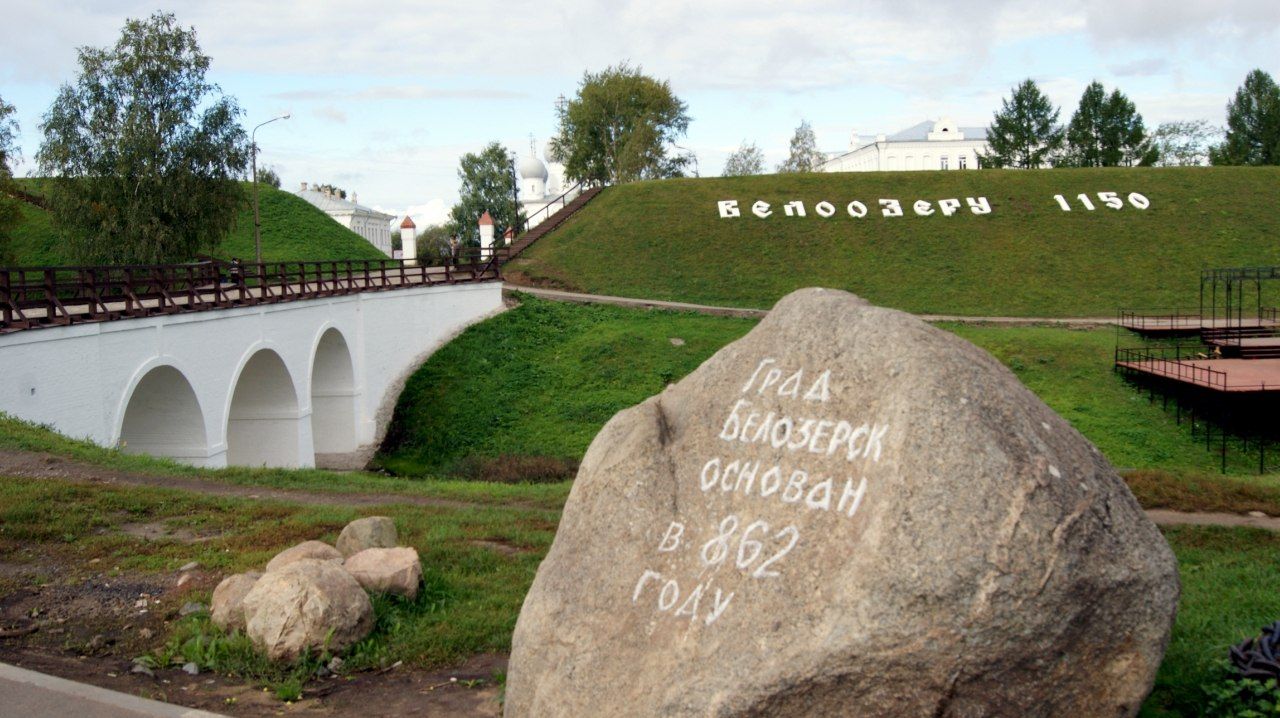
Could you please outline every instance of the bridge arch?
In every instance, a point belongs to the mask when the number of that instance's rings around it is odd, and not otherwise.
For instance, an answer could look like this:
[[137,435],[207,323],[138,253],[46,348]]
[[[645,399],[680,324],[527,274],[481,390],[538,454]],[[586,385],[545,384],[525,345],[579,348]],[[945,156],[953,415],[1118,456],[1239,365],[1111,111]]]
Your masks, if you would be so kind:
[[315,454],[343,454],[355,451],[358,447],[356,422],[358,393],[356,385],[352,351],[343,333],[329,324],[322,328],[312,353],[311,372],[311,422]]
[[115,444],[125,453],[150,455],[170,458],[187,463],[200,465],[210,456],[204,415],[197,396],[187,376],[175,365],[158,357],[146,363],[136,372],[123,396],[122,407],[116,414],[120,417]]
[[273,349],[260,345],[249,351],[249,356],[233,379],[227,416],[226,436],[228,465],[245,466],[295,467],[302,465],[301,451],[303,422],[293,379],[282,357]]

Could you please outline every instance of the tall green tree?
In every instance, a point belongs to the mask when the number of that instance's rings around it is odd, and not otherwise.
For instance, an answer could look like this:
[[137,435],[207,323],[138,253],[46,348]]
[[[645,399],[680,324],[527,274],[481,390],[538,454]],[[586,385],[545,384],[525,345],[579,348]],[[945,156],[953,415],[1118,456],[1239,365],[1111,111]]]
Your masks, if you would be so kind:
[[[517,210],[514,204],[513,189],[516,183],[515,168],[515,155],[497,142],[492,142],[479,153],[467,153],[461,159],[458,174],[460,180],[459,201],[450,210],[449,232],[456,234],[465,246],[479,246],[479,219],[486,210],[494,220],[496,242],[500,244],[507,229],[513,226],[517,218]],[[523,212],[518,217],[523,222]]]
[[789,154],[787,159],[778,165],[777,171],[781,173],[813,172],[824,161],[825,157],[817,148],[816,136],[807,120],[803,120],[796,129],[790,142]]
[[15,260],[12,245],[12,231],[22,217],[19,202],[13,193],[17,188],[13,180],[11,163],[19,159],[19,148],[17,144],[18,124],[13,117],[17,109],[0,97],[0,262],[10,263]]
[[1119,166],[1152,166],[1158,161],[1159,151],[1148,135],[1142,118],[1132,101],[1117,89],[1109,96],[1107,104],[1107,155],[1104,159]]
[[280,188],[281,184],[280,178],[273,168],[267,167],[260,167],[257,171],[257,181],[262,184],[278,189]]
[[1210,151],[1215,139],[1223,135],[1223,131],[1206,120],[1174,121],[1161,123],[1152,135],[1152,141],[1159,154],[1157,164],[1161,166],[1200,166],[1208,163]]
[[1280,88],[1269,74],[1256,68],[1250,73],[1227,106],[1227,127],[1224,141],[1210,152],[1211,162],[1216,165],[1271,165],[1280,164]]
[[244,195],[236,179],[244,176],[250,157],[248,139],[237,119],[241,112],[234,99],[205,79],[211,59],[200,51],[194,28],[181,28],[173,14],[157,12],[144,20],[128,19],[114,48],[79,48],[80,74],[73,84],[64,84],[43,120],[44,142],[36,156],[42,172],[53,177],[48,196],[72,255],[81,262],[124,263],[181,261],[217,246],[233,225]]
[[1066,130],[1067,149],[1063,164],[1085,167],[1152,165],[1158,157],[1158,149],[1150,142],[1141,116],[1132,102],[1117,89],[1108,96],[1102,84],[1094,81],[1086,88]]
[[585,73],[576,96],[559,108],[559,132],[551,141],[552,153],[564,160],[566,174],[573,179],[615,184],[647,179],[681,176],[692,157],[687,154],[671,154],[670,148],[676,139],[686,133],[690,121],[686,104],[675,95],[667,81],[660,81],[643,74],[640,68],[623,63],[596,73]]
[[453,235],[448,226],[441,224],[436,224],[425,227],[416,237],[416,251],[420,261],[435,264],[450,256],[450,240]]
[[1072,116],[1066,131],[1067,153],[1070,164],[1083,167],[1103,166],[1107,131],[1106,125],[1107,99],[1104,86],[1095,80],[1089,84],[1082,95],[1077,110]]
[[1042,92],[1033,80],[1027,79],[1013,89],[1010,97],[1002,101],[1002,108],[994,116],[988,131],[989,152],[984,153],[980,159],[984,167],[1010,167],[1033,169],[1043,166],[1061,150],[1065,133],[1058,125],[1059,111]]
[[737,150],[731,153],[727,159],[721,176],[745,176],[763,174],[765,166],[765,158],[761,149],[754,143],[749,143],[744,140]]

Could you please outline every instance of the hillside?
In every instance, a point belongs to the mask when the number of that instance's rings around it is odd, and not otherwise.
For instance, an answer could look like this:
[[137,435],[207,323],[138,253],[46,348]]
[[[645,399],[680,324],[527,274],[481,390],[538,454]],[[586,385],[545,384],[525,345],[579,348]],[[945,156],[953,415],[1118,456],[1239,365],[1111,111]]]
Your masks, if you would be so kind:
[[[293,194],[265,186],[259,186],[261,233],[264,261],[343,259],[383,259],[388,258],[361,237],[331,219],[321,211]],[[23,222],[15,229],[13,246],[14,264],[22,266],[63,265],[73,263],[64,251],[49,213],[30,204],[22,203]],[[226,258],[252,259],[254,255],[253,218],[250,190],[246,184],[246,204],[240,211],[234,228],[214,254]],[[34,194],[40,194],[40,179],[19,179],[22,188]]]
[[[818,285],[846,289],[881,304],[921,313],[1040,316],[1112,316],[1119,307],[1197,306],[1199,271],[1205,267],[1280,264],[1280,167],[1260,168],[1194,168],[852,173],[667,180],[611,187],[564,226],[526,251],[507,271],[515,279],[593,293],[763,308],[795,288]],[[1104,207],[1097,192],[1140,193],[1151,202],[1148,209]],[[905,216],[883,217],[877,200],[898,199]],[[740,218],[720,218],[716,202],[737,199]],[[991,213],[977,216],[964,204],[967,197],[986,197]],[[804,202],[807,217],[785,217],[782,205],[795,199]],[[950,217],[939,212],[939,199],[958,198],[962,207]],[[851,218],[845,207],[856,199],[870,209],[862,219]],[[771,204],[772,216],[760,220],[750,210],[758,199]],[[825,200],[836,209],[833,218],[818,217],[814,206]],[[931,216],[917,216],[912,209],[917,199],[930,202]],[[1096,210],[1087,212],[1076,195],[1088,193]],[[1067,197],[1071,211],[1063,212],[1053,195]]]

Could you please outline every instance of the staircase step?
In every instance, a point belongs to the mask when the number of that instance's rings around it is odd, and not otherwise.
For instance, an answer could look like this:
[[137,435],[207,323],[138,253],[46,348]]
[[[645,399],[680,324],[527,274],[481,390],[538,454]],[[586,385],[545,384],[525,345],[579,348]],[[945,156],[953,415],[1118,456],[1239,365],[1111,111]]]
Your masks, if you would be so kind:
[[533,228],[514,239],[511,245],[499,251],[498,255],[504,263],[511,260],[534,242],[558,228],[569,218],[601,192],[604,188],[595,187],[585,190],[559,210]]

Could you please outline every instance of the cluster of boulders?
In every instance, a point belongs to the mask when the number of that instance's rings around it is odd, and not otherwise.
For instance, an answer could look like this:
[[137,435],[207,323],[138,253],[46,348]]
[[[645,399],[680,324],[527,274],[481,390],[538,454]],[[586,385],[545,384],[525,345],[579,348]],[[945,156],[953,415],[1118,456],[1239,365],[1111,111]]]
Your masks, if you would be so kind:
[[415,599],[422,579],[422,568],[416,549],[399,546],[394,521],[388,517],[377,516],[358,519],[344,527],[334,547],[321,541],[307,541],[280,552],[268,562],[264,571],[230,575],[219,584],[212,595],[211,618],[215,624],[227,631],[241,630],[271,659],[291,661],[306,653],[323,650],[337,654],[366,637],[374,626],[373,606],[366,592],[387,593]]

